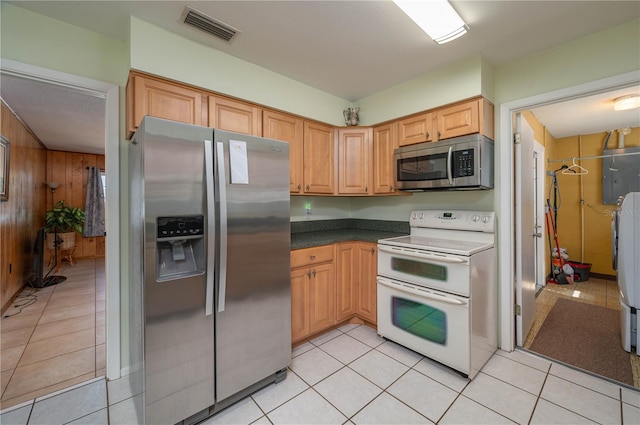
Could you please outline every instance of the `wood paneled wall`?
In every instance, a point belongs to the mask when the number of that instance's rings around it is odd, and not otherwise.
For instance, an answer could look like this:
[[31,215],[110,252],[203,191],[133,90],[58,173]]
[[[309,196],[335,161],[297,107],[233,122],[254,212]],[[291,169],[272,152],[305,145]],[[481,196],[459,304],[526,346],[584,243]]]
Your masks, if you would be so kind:
[[20,290],[32,273],[33,248],[38,228],[43,226],[47,188],[45,184],[46,166],[46,150],[37,138],[32,134],[3,102],[1,106],[1,134],[10,141],[10,168],[8,201],[0,203],[0,276],[1,304],[3,313],[10,303],[13,296]]
[[[105,156],[101,155],[56,151],[47,151],[47,157],[46,182],[59,182],[60,185],[53,194],[47,188],[46,207],[48,211],[58,200],[63,200],[68,204],[85,210],[85,202],[88,173],[87,167],[93,166],[105,169]],[[75,258],[92,257],[105,257],[105,237],[97,237],[83,238],[81,234],[76,234],[76,241]]]

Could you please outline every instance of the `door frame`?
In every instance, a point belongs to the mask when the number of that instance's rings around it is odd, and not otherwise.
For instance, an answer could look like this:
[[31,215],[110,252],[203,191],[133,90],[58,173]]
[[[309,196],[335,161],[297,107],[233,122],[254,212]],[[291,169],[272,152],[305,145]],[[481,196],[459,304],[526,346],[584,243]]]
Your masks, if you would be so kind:
[[106,351],[105,355],[107,380],[120,379],[121,373],[120,293],[120,223],[119,198],[120,174],[119,147],[120,143],[119,132],[119,86],[114,84],[40,67],[2,58],[2,71],[15,76],[48,84],[58,85],[102,98],[105,102],[105,163],[107,182],[106,194],[107,206],[105,213],[105,221],[110,230],[105,242],[106,246],[105,274],[106,290],[105,298],[106,344]]
[[499,278],[500,319],[499,340],[499,347],[506,351],[513,351],[515,344],[515,267],[513,263],[515,252],[515,239],[513,234],[515,189],[514,178],[514,152],[512,138],[514,125],[513,120],[513,114],[540,106],[551,104],[635,85],[640,83],[640,72],[635,71],[545,93],[511,101],[500,104],[499,115],[499,127],[500,145],[496,181],[500,182],[497,203],[500,218],[498,222]]

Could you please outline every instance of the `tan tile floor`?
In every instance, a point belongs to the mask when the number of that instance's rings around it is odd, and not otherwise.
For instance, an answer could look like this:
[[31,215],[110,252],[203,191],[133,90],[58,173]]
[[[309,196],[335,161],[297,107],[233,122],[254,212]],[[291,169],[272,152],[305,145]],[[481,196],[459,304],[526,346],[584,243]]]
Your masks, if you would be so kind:
[[[591,278],[587,281],[561,285],[553,284],[546,285],[536,298],[536,318],[522,348],[528,349],[533,342],[537,334],[543,325],[544,321],[558,298],[564,298],[617,310],[620,310],[619,299],[619,292],[616,281],[595,278]],[[634,386],[640,387],[640,360],[635,353],[630,353],[629,357],[634,377]]]
[[80,259],[73,267],[65,263],[56,274],[66,276],[67,280],[57,285],[39,289],[25,288],[21,295],[3,315],[0,328],[1,389],[0,410],[105,374],[105,284],[104,259],[94,259]]

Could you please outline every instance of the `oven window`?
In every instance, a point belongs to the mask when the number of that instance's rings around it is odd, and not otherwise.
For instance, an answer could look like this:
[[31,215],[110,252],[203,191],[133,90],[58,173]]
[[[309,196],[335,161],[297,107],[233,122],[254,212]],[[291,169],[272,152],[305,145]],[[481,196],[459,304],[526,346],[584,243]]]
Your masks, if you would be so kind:
[[447,281],[447,270],[446,266],[433,264],[428,262],[392,257],[391,260],[391,268],[393,270],[413,275],[420,277],[443,281]]
[[436,308],[420,303],[402,298],[393,296],[391,305],[392,311],[392,321],[393,325],[403,330],[426,340],[446,346],[447,330],[447,318],[445,312]]
[[448,153],[443,153],[439,154],[433,154],[397,160],[397,181],[422,181],[447,179],[447,161]]

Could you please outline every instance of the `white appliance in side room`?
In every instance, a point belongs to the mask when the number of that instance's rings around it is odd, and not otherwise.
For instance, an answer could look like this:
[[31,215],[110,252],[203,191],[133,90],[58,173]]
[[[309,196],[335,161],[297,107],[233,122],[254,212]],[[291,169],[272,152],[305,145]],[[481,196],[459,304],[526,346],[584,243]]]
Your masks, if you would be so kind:
[[377,288],[378,334],[452,368],[472,379],[497,349],[497,293],[495,241],[495,212],[424,210],[412,212],[410,218],[410,236],[378,240],[378,269]]
[[617,272],[617,281],[620,293],[620,299],[621,335],[623,348],[629,353],[634,345],[639,356],[640,348],[637,342],[637,330],[640,326],[640,317],[637,313],[637,309],[640,308],[640,192],[631,192],[618,200],[617,206],[611,221],[612,243],[612,255],[613,267]]

